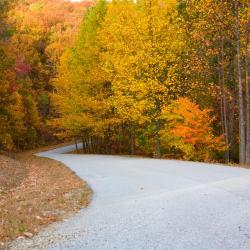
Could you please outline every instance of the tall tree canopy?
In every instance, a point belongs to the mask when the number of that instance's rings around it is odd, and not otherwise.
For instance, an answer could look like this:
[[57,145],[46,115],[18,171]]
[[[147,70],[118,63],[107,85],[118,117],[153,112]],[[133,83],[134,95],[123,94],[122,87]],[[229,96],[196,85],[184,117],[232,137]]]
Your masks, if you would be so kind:
[[[194,94],[196,88],[202,86],[201,79],[193,77],[188,79],[190,69],[184,64],[194,55],[198,41],[191,51],[187,29],[184,12],[187,12],[187,6],[180,2],[156,0],[134,2],[123,0],[105,4],[105,12],[99,6],[104,6],[104,2],[100,1],[89,11],[83,22],[79,35],[78,40],[72,48],[63,55],[59,69],[59,74],[55,81],[56,92],[54,96],[54,104],[59,113],[59,117],[53,121],[55,127],[61,124],[60,135],[90,138],[94,136],[104,138],[104,144],[108,144],[111,152],[118,152],[144,153],[153,155],[157,157],[170,151],[166,146],[166,135],[163,136],[168,120],[162,113],[165,108],[181,96],[189,96],[194,100],[200,101],[198,91]],[[211,84],[211,94],[210,101],[215,99],[216,84]],[[212,136],[213,126],[212,119],[206,120]],[[215,140],[223,145],[223,137],[217,137],[213,135]],[[224,151],[226,146],[218,147],[214,151]],[[99,140],[85,139],[95,145]],[[213,106],[213,104],[204,102],[204,105]],[[130,149],[124,145],[130,144]],[[96,15],[100,19],[97,23]],[[196,107],[194,103],[189,107]]]

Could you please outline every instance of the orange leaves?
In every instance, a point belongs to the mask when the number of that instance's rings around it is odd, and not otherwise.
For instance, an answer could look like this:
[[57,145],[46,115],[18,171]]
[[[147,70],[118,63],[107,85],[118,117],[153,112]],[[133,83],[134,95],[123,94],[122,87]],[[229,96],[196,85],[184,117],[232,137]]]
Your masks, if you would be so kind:
[[199,160],[211,160],[213,152],[221,152],[227,149],[222,136],[218,136],[214,135],[213,131],[212,126],[214,119],[210,114],[211,110],[207,109],[201,110],[199,106],[187,98],[180,98],[164,109],[162,113],[162,117],[166,119],[167,123],[164,128],[161,132],[163,138],[163,142],[166,144],[182,151],[184,159]]

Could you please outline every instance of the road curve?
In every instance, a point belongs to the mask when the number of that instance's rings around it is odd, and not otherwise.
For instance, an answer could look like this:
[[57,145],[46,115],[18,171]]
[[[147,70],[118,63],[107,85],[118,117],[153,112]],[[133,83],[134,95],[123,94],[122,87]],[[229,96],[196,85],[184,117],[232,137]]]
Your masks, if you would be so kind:
[[82,210],[77,214],[66,221],[53,224],[41,232],[31,240],[18,240],[12,245],[12,249],[62,249],[111,250],[115,249],[122,250],[183,250],[211,250],[215,249],[222,250],[232,250],[250,249],[250,170],[216,165],[170,160],[159,160],[143,158],[95,155],[81,155],[61,154],[71,150],[74,146],[69,146],[38,154],[44,157],[48,157],[62,162],[73,170],[78,175],[89,183],[94,192],[92,201],[88,208]]

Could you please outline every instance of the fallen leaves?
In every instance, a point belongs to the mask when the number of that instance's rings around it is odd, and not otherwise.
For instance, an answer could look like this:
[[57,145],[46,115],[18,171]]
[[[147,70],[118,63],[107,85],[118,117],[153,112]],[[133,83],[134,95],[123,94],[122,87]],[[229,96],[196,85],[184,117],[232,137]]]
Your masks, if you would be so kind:
[[[84,181],[83,181],[62,164],[56,161],[44,158],[33,156],[31,152],[18,154],[18,161],[5,157],[0,156],[0,160],[5,159],[5,164],[0,165],[1,170],[4,168],[5,177],[10,179],[7,184],[1,186],[3,196],[0,192],[0,242],[5,242],[20,237],[30,238],[42,228],[51,223],[58,220],[63,220],[83,207],[88,205],[89,199],[91,192]],[[9,170],[16,167],[19,171]]]
[[34,235],[32,233],[28,232],[24,232],[23,235],[28,238],[30,238]]
[[13,188],[19,186],[23,180],[27,175],[27,170],[24,165],[19,162],[15,161],[15,160],[5,156],[1,155],[0,156],[0,195],[5,193],[12,189]]

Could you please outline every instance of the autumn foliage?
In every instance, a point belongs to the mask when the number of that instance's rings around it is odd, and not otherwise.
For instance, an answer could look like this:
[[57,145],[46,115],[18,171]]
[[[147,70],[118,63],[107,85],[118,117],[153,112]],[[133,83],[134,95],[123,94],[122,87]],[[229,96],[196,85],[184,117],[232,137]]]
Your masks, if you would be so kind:
[[56,69],[57,61],[66,47],[72,45],[75,36],[83,16],[89,6],[84,3],[72,3],[65,1],[57,0],[53,1],[43,0],[39,0],[11,1],[5,0],[0,2],[0,111],[0,149],[11,150],[19,150],[30,148],[49,143],[53,138],[52,133],[46,125],[46,121],[50,115],[50,100],[49,93],[53,88],[50,82],[52,77],[56,74]]
[[[65,51],[61,58],[58,70],[58,75],[54,81],[55,91],[52,96],[53,104],[59,115],[49,122],[59,136],[65,138],[72,137],[81,141],[89,149],[85,152],[128,153],[137,153],[160,157],[167,147],[181,150],[185,159],[206,160],[211,160],[213,152],[221,152],[226,149],[223,136],[218,137],[214,135],[212,123],[214,119],[207,110],[202,111],[194,103],[184,98],[177,99],[182,95],[186,85],[182,83],[179,77],[179,68],[182,63],[183,54],[186,48],[184,36],[175,2],[160,1],[141,1],[135,4],[131,1],[121,1],[108,4],[104,1],[99,1],[94,8],[90,9],[81,25],[78,37],[73,47]],[[166,111],[175,104],[180,107],[179,114],[185,116],[183,125],[178,124],[178,120],[170,121]],[[174,139],[174,145],[168,142],[170,138]],[[176,125],[166,133],[165,129]],[[188,117],[187,109],[190,109],[190,117]],[[207,127],[202,127],[204,122]],[[193,123],[191,127],[187,125]]]
[[215,136],[213,130],[212,126],[215,119],[211,114],[211,110],[207,109],[201,110],[198,105],[192,102],[187,98],[180,98],[164,109],[163,108],[162,115],[165,120],[166,118],[166,123],[165,127],[161,131],[162,139],[162,143],[181,151],[184,159],[191,160],[201,160],[208,161],[213,159],[214,153],[218,152],[222,152],[226,150],[226,145],[223,136]]

